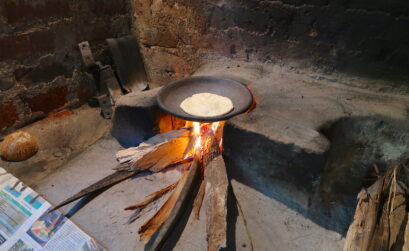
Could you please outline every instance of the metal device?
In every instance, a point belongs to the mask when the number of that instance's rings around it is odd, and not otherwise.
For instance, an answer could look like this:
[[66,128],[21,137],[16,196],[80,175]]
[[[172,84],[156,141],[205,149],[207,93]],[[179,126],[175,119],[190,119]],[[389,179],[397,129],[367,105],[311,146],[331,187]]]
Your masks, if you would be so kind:
[[112,119],[114,100],[122,94],[121,88],[116,78],[112,69],[110,65],[104,65],[100,62],[95,62],[90,46],[87,40],[78,44],[83,60],[84,65],[86,66],[87,71],[92,73],[97,83],[97,94],[95,98],[101,108],[101,115],[106,119]]
[[147,89],[148,84],[147,76],[137,42],[133,36],[126,36],[119,38],[115,38],[106,39],[113,59],[116,74],[110,65],[103,65],[100,61],[95,61],[88,41],[85,41],[78,44],[86,70],[94,75],[97,86],[97,94],[95,98],[101,108],[101,114],[106,119],[111,119],[113,114],[113,107],[116,101],[124,92],[127,93],[135,91],[141,91]]
[[114,62],[114,67],[122,87],[124,89],[128,92],[140,91],[145,90],[148,86],[148,81],[146,72],[141,53],[137,42],[134,36],[130,35],[115,39],[106,39]]
[[[171,115],[181,118],[185,120],[203,122],[212,122],[226,120],[234,116],[244,112],[249,109],[253,101],[252,95],[249,89],[244,85],[233,80],[218,77],[208,76],[199,76],[197,77],[191,77],[175,81],[163,87],[157,95],[157,101],[160,108]],[[191,96],[199,93],[211,93],[226,97],[232,101],[234,108],[231,112],[220,116],[212,117],[200,117],[188,114],[181,109],[180,105],[182,101]]]

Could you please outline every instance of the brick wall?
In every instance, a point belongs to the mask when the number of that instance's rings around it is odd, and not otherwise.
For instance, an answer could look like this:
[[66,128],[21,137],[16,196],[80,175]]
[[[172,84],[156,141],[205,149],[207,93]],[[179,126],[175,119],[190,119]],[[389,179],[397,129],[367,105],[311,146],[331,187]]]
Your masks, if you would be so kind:
[[122,36],[130,33],[131,21],[130,3],[126,0],[0,0],[0,134],[10,131],[61,109],[75,107],[84,103],[94,94],[95,90],[92,77],[83,72],[81,59],[77,44],[82,41],[89,40],[97,60],[107,61],[105,38]]
[[409,2],[405,0],[394,0],[390,1],[378,0],[283,0],[279,1],[265,0],[211,0],[199,1],[177,0],[158,1],[134,0],[135,23],[151,79],[163,83],[187,75],[208,58],[222,56],[252,61],[255,60],[268,63],[287,64],[297,67],[310,67],[325,73],[340,72],[394,80],[407,85],[409,76]]

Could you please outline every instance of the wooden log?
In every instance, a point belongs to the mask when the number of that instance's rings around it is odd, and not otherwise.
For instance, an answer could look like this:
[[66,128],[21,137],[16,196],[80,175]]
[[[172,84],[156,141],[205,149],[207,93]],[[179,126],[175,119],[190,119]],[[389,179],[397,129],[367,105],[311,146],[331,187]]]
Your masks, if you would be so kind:
[[185,158],[187,157],[194,158],[195,154],[195,146],[196,142],[200,136],[196,135],[191,135],[191,137],[188,145],[185,150],[184,154]]
[[219,156],[221,154],[220,150],[219,143],[215,137],[212,133],[207,133],[202,136],[203,144],[203,154],[202,164],[204,168],[215,158]]
[[165,132],[177,129],[185,126],[186,122],[185,120],[178,118],[163,112],[164,111],[158,110],[156,114],[157,125],[158,129],[161,134]]
[[399,250],[406,250],[402,248],[407,245],[406,241],[408,218],[406,206],[408,203],[407,197],[408,193],[407,188],[409,184],[409,156],[403,158],[397,162],[390,164],[387,172],[376,181],[370,188],[362,190],[358,196],[359,199],[353,222],[348,231],[343,251],[380,250],[378,251]]
[[229,182],[223,157],[220,155],[211,161],[208,166],[206,166],[204,171],[206,187],[206,204],[207,226],[207,231],[208,251],[216,251],[226,247],[227,218],[227,199]]
[[[186,149],[189,144],[191,139],[189,130],[182,130],[182,131],[169,137],[164,137],[166,138],[162,140],[169,140],[165,142],[157,140],[147,141],[148,143],[142,145],[140,150],[134,155],[134,158],[127,162],[120,164],[117,170],[126,171],[145,170],[149,170],[153,172],[158,172],[171,165],[182,162],[184,161],[185,153],[184,155]],[[126,154],[130,154],[126,152],[123,152],[119,155]]]
[[[190,131],[186,129],[179,129],[181,130],[176,130],[157,135],[142,143],[137,147],[133,147],[119,151],[116,156],[117,159],[120,164],[119,168],[116,170],[126,170],[130,171],[134,170],[136,166],[141,166],[141,164],[147,161],[142,159],[146,156],[150,156],[160,157],[164,154],[166,154],[170,151],[163,151],[169,149],[169,147],[175,147],[176,153],[167,155],[174,156],[180,156],[179,152],[182,151],[178,148],[182,148],[185,150],[190,140]],[[181,157],[177,157],[181,160],[183,160],[184,155]]]
[[[355,213],[353,222],[350,226],[346,238],[343,251],[364,251],[363,247],[368,247],[371,240],[376,222],[377,212],[377,202],[375,199],[376,193],[373,194],[374,197],[371,197],[371,194],[366,190],[362,190],[358,195],[359,202],[358,202]],[[379,181],[370,188],[373,190],[378,190],[380,185]]]
[[369,244],[368,250],[401,250],[404,243],[404,232],[407,222],[407,213],[406,206],[408,201],[406,199],[407,195],[404,195],[401,190],[397,186],[395,174],[397,170],[395,169],[392,175],[386,178],[387,182],[384,190],[380,199],[377,223],[375,226],[372,239]]
[[[221,150],[219,145],[219,141],[221,138],[222,127],[219,127],[215,135],[211,133],[208,133],[202,136],[203,151],[202,168],[202,173],[204,174],[207,166],[213,159],[221,155]],[[197,220],[199,219],[200,209],[201,211],[202,204],[206,190],[206,181],[202,180],[197,194],[193,204],[193,211]],[[220,138],[216,138],[218,137],[214,136],[219,134]],[[219,122],[224,124],[224,121]]]
[[[146,212],[151,210],[152,208],[147,206],[151,203],[155,201],[161,197],[165,194],[171,191],[176,187],[179,182],[180,178],[176,182],[160,190],[155,192],[148,196],[146,200],[125,209],[126,210],[135,210],[130,217],[128,221],[128,223],[132,223],[133,222]],[[180,172],[186,172],[190,167],[192,163],[190,162],[186,162],[188,163],[179,164],[176,168],[180,170]]]
[[145,250],[161,250],[161,249],[167,238],[177,223],[184,211],[191,193],[193,192],[199,176],[199,157],[197,156],[192,163],[191,167],[183,175],[179,181],[177,186],[172,194],[162,207],[155,215],[155,216],[141,226],[139,231],[141,238],[145,243],[149,241],[146,246]]
[[405,229],[404,240],[404,244],[402,250],[409,250],[409,213],[407,213],[407,220]]
[[174,189],[178,183],[178,181],[174,183],[157,191],[156,191],[148,196],[144,201],[137,203],[126,208],[123,210],[135,210],[144,207],[148,205],[154,201],[160,198],[165,194]]
[[188,136],[188,135],[191,131],[191,129],[187,128],[181,128],[181,129],[170,131],[160,134],[154,136],[150,138],[146,141],[140,144],[145,145],[157,145],[161,143],[163,143],[182,136]]
[[200,213],[204,197],[205,193],[205,184],[204,180],[201,180],[198,192],[195,198],[193,205],[193,210],[196,220],[199,220],[200,218]]
[[121,170],[121,169],[125,171],[129,170],[132,165],[139,159],[148,153],[154,150],[156,146],[157,145],[142,145],[144,146],[133,147],[119,151],[116,156],[117,160],[120,164],[119,167],[115,168],[117,170]]
[[117,172],[107,176],[91,185],[70,197],[59,204],[50,210],[50,212],[51,212],[60,208],[72,202],[89,194],[93,193],[97,193],[102,190],[110,187],[137,174],[137,173],[141,171],[127,172],[121,172],[117,171]]
[[[139,157],[134,162],[130,162],[131,166],[123,163],[119,165],[118,171],[105,177],[70,197],[52,209],[52,211],[57,209],[74,201],[89,194],[100,191],[105,188],[110,187],[143,171],[150,170],[148,171],[156,172],[160,171],[169,166],[183,161],[183,154],[187,145],[189,144],[190,137],[189,129],[176,132],[170,132],[167,134],[160,136],[156,136],[147,141],[147,144],[157,144],[155,148],[144,155]],[[170,140],[164,143],[158,143],[169,139]]]

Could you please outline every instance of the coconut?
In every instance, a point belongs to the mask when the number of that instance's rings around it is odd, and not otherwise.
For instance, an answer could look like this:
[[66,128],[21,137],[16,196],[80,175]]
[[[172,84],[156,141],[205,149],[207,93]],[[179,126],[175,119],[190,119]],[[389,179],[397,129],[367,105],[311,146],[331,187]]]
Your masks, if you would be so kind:
[[39,144],[36,138],[28,133],[21,131],[19,131],[6,136],[0,146],[0,154],[3,159],[10,161],[20,161],[25,160],[33,156],[39,149]]

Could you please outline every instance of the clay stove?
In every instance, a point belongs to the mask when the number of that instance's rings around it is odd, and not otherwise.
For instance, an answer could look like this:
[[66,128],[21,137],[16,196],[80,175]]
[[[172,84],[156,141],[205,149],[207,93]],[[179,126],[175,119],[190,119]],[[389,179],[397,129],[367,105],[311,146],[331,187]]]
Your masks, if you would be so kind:
[[[104,178],[62,202],[52,210],[55,210],[85,196],[94,197],[110,187],[138,173],[149,171],[156,173],[175,167],[182,171],[180,177],[176,182],[149,195],[146,200],[125,208],[125,210],[135,210],[129,221],[130,224],[141,216],[149,205],[159,199],[165,194],[172,191],[170,196],[154,216],[144,223],[139,230],[140,237],[148,250],[161,250],[188,206],[192,204],[189,198],[194,197],[194,203],[193,210],[198,220],[204,197],[207,198],[206,214],[207,218],[207,230],[208,250],[218,250],[226,247],[227,223],[227,197],[229,185],[225,165],[221,155],[223,147],[223,129],[225,122],[219,119],[227,119],[243,112],[248,113],[257,106],[249,89],[236,81],[215,77],[194,77],[174,82],[163,88],[157,96],[157,102],[161,109],[176,116],[180,119],[191,119],[185,122],[184,127],[159,134],[136,146],[118,152],[116,157],[119,163],[115,173]],[[228,113],[214,117],[193,116],[181,110],[179,106],[183,98],[202,91],[213,92],[230,98],[234,105],[234,109]],[[172,115],[164,115],[169,118],[173,120]]]

